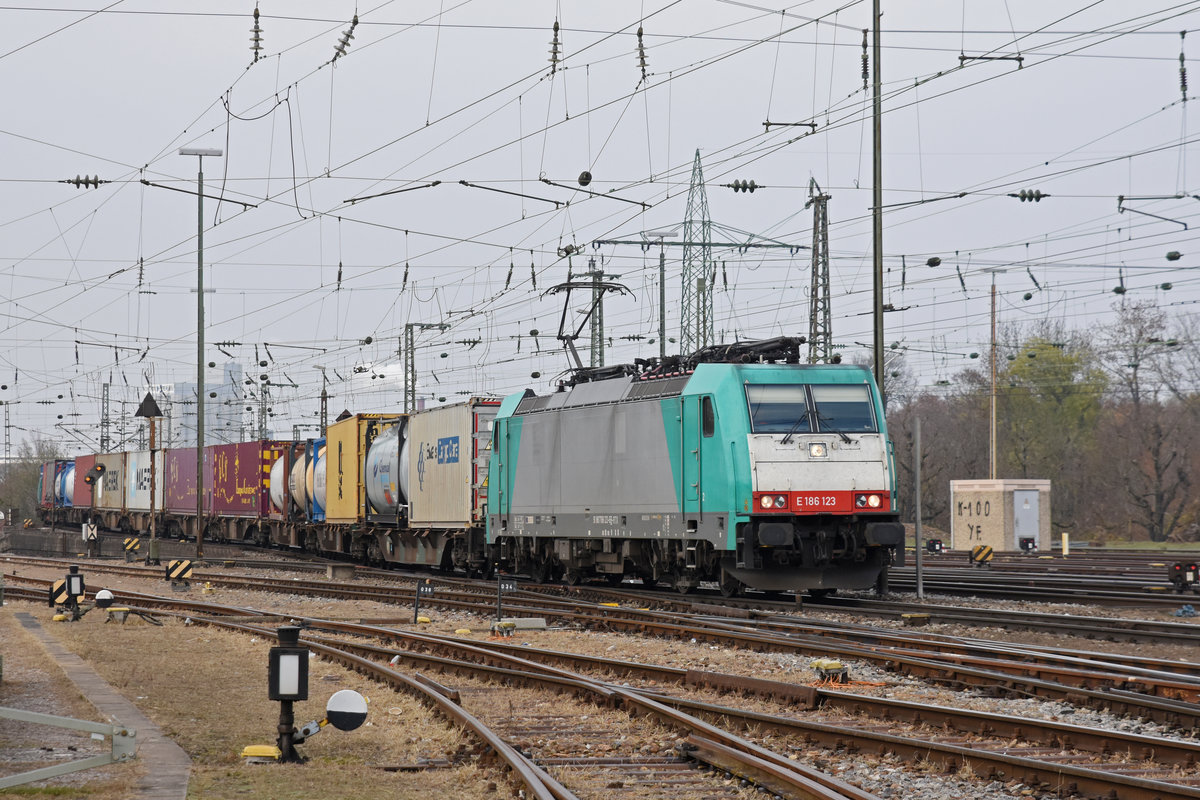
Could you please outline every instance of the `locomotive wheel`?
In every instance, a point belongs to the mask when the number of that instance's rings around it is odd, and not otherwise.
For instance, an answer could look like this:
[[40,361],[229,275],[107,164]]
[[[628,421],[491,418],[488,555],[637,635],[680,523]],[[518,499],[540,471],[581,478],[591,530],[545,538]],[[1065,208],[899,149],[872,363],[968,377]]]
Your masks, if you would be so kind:
[[723,597],[735,597],[740,595],[744,586],[740,580],[721,569],[721,579],[719,585],[720,592]]
[[624,574],[617,574],[609,573],[605,575],[606,582],[610,586],[617,586],[621,584],[624,578]]
[[568,570],[563,576],[563,581],[566,585],[575,586],[581,582],[582,577],[578,571],[574,570]]
[[532,562],[530,566],[530,575],[532,582],[540,584],[546,583],[549,576],[549,565],[545,560],[537,559]]

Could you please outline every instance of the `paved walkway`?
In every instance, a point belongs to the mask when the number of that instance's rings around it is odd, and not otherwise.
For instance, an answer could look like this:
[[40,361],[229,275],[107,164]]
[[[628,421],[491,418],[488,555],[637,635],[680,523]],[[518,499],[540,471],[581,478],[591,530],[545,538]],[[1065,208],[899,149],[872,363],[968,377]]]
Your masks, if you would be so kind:
[[23,612],[14,615],[21,625],[41,642],[84,696],[106,717],[136,731],[138,757],[148,768],[147,773],[138,783],[134,800],[186,800],[191,761],[186,752],[163,734],[161,730],[132,703],[119,693],[78,656],[65,648],[44,630],[31,613]]

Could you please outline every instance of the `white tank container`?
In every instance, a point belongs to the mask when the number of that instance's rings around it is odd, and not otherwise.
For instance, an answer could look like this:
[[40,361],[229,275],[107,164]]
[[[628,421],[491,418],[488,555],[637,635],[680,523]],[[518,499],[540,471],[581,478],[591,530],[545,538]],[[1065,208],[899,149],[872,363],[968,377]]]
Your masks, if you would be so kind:
[[399,425],[390,428],[372,442],[367,454],[363,480],[371,506],[379,513],[396,514],[405,501],[408,481],[407,437],[398,448],[397,441],[400,436]]
[[72,463],[61,475],[55,486],[55,495],[59,505],[68,506],[72,506],[73,502],[75,475],[75,468]]
[[284,479],[284,458],[279,458],[272,465],[269,477],[270,484],[269,497],[272,510],[276,512],[284,512],[287,499],[287,493]]
[[291,468],[289,478],[289,491],[291,498],[297,509],[305,508],[308,496],[307,491],[306,478],[307,458],[302,452],[296,459]]
[[326,447],[321,447],[312,472],[312,485],[311,496],[314,512],[324,513],[326,502],[327,464],[326,453]]

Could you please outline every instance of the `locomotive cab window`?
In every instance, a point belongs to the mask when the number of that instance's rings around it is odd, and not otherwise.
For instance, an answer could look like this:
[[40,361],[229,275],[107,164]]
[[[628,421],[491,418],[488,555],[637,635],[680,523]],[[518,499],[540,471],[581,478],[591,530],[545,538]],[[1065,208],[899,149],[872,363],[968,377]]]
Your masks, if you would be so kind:
[[701,401],[702,435],[706,438],[711,438],[715,432],[715,415],[713,401],[710,396],[703,396]]
[[819,430],[835,432],[876,432],[877,428],[869,388],[864,384],[857,385],[814,385],[810,387],[817,423]]
[[745,389],[750,413],[751,429],[754,433],[796,433],[809,432],[808,399],[806,387],[802,385],[747,385]]

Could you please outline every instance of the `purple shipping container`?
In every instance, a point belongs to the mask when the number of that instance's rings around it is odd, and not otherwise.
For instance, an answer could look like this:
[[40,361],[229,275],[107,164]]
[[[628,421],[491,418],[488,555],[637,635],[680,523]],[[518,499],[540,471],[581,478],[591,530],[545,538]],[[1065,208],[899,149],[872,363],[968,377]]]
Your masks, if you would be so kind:
[[[164,458],[165,483],[164,488],[164,501],[165,510],[173,513],[194,514],[196,510],[196,448],[180,448],[165,451]],[[212,508],[211,489],[211,471],[206,469],[205,482],[205,497],[204,508],[207,513]],[[211,464],[211,455],[207,455],[206,468]]]
[[269,493],[271,465],[281,456],[283,443],[269,440],[233,444],[217,445],[206,448],[215,478],[212,511],[219,516],[246,517],[266,517],[269,512]]

